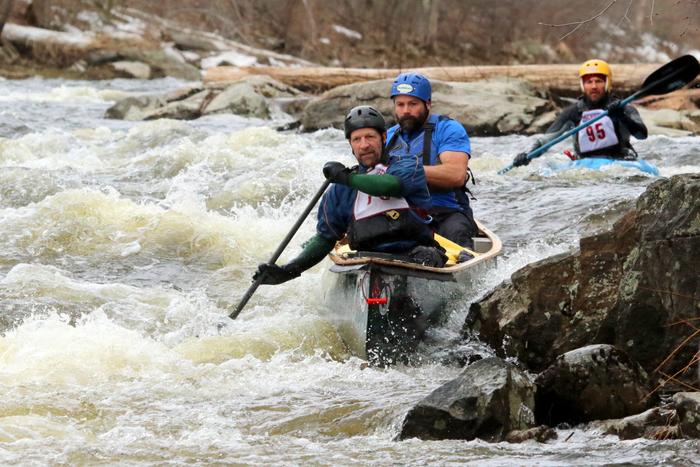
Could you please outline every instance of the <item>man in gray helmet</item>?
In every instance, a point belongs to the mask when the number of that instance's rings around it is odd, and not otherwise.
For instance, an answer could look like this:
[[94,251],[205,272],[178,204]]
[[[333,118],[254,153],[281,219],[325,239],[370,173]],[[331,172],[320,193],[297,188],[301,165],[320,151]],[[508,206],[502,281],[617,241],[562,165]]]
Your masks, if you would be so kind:
[[327,162],[323,169],[324,176],[333,183],[322,199],[318,211],[317,234],[305,243],[302,253],[283,266],[264,264],[260,265],[253,279],[262,278],[261,284],[279,284],[299,276],[304,271],[321,261],[332,249],[337,241],[347,234],[350,247],[355,250],[369,251],[405,255],[424,265],[442,267],[447,259],[433,238],[426,213],[431,207],[430,197],[421,160],[415,157],[388,157],[384,149],[386,138],[386,127],[384,118],[378,110],[368,106],[358,106],[349,111],[344,123],[345,135],[359,164],[351,169],[338,162]]

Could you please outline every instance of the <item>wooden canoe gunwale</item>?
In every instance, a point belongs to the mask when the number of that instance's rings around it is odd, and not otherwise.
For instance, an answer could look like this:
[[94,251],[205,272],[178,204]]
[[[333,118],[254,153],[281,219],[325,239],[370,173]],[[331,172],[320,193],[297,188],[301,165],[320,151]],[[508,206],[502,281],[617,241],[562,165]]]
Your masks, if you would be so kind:
[[491,240],[492,244],[489,250],[465,262],[441,268],[432,267],[395,259],[378,258],[369,256],[353,258],[348,258],[333,251],[328,255],[335,265],[344,266],[371,264],[382,266],[389,266],[406,270],[411,270],[428,271],[440,274],[452,274],[460,272],[469,268],[479,263],[489,260],[500,253],[502,249],[502,244],[499,238],[478,221],[476,221],[478,227],[481,233]]

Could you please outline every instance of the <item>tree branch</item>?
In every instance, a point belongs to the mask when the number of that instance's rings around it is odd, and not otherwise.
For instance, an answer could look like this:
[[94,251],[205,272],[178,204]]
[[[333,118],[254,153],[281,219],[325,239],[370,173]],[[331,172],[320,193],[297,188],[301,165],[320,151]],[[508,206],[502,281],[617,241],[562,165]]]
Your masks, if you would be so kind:
[[617,24],[619,25],[622,21],[627,20],[628,23],[631,23],[631,21],[628,16],[628,14],[630,11],[632,4],[634,0],[629,0],[629,3],[625,12],[623,16]]
[[595,15],[587,19],[580,21],[559,24],[537,23],[540,25],[552,27],[562,27],[571,26],[575,25],[575,27],[570,31],[563,36],[558,39],[562,40],[572,34],[577,30],[583,25],[593,21],[600,17],[602,15],[618,1],[616,0],[612,0],[605,8]]

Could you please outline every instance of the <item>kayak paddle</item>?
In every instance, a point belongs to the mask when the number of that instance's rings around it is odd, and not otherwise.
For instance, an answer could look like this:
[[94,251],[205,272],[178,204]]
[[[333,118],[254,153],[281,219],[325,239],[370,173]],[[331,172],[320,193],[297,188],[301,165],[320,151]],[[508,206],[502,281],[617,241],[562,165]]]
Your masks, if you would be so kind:
[[[302,224],[323,194],[331,182],[326,180],[307,206],[301,215],[273,254],[267,264],[274,265],[284,250],[288,245]],[[234,321],[262,282],[262,274],[249,288],[234,311],[228,316]]]

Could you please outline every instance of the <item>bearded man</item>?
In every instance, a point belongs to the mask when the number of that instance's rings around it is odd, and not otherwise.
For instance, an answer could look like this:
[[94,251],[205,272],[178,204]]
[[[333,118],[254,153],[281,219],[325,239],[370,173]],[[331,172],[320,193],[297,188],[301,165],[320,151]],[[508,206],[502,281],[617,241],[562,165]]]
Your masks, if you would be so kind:
[[424,170],[431,196],[432,207],[429,213],[433,219],[437,233],[464,247],[473,248],[473,239],[478,233],[478,228],[474,220],[465,185],[469,177],[468,173],[471,154],[470,140],[462,124],[443,115],[431,114],[432,85],[424,75],[409,72],[400,74],[392,84],[391,92],[394,108],[394,116],[397,123],[387,131],[387,152],[390,156],[401,157],[417,157],[423,160]]

